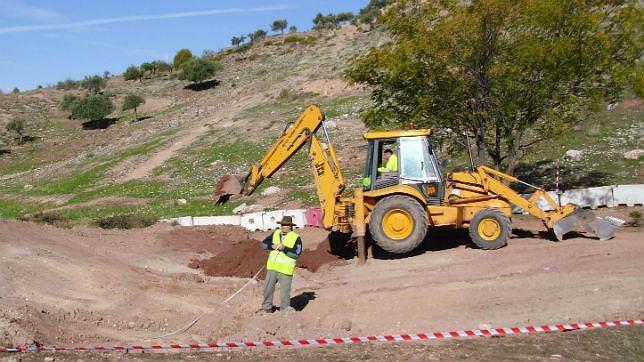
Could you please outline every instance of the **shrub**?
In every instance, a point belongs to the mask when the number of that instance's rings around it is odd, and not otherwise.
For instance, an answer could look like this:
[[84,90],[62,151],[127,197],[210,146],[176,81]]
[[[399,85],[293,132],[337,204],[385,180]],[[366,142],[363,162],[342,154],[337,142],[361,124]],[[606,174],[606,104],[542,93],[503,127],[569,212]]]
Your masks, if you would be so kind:
[[79,85],[80,82],[68,78],[63,81],[59,81],[56,85],[56,88],[60,90],[69,90],[76,89],[80,86]]
[[140,80],[142,77],[142,73],[138,66],[132,65],[130,65],[123,74],[123,78],[127,81],[132,80]]
[[288,25],[288,21],[285,19],[281,19],[279,20],[275,20],[271,25],[271,31],[278,32],[276,31],[280,31],[282,35],[285,29],[286,29]]
[[156,218],[151,216],[143,215],[127,214],[125,215],[121,215],[106,217],[99,218],[94,221],[94,224],[99,227],[105,229],[125,229],[144,228],[152,225],[156,223]]
[[178,78],[181,80],[188,80],[194,83],[200,83],[208,79],[212,78],[221,67],[220,63],[216,63],[205,59],[199,58],[190,59],[182,65],[181,73],[180,73]]
[[629,224],[634,227],[638,227],[641,226],[641,220],[642,214],[638,211],[633,211],[629,213],[629,215],[631,218],[631,220]]
[[133,109],[134,113],[135,120],[138,120],[137,109],[141,104],[145,103],[145,99],[141,96],[135,93],[129,93],[124,99],[122,110],[125,111],[132,109]]
[[99,120],[104,118],[112,112],[114,108],[111,99],[103,95],[97,95],[89,94],[72,102],[71,109],[73,116],[89,120]]
[[189,60],[193,58],[193,55],[189,49],[180,49],[176,54],[173,59],[173,64],[175,69],[180,70],[183,64],[187,62]]
[[92,94],[98,94],[106,85],[106,80],[102,77],[98,75],[94,75],[92,76],[86,76],[81,82],[81,86],[86,89]]
[[78,98],[77,96],[70,94],[64,94],[63,98],[59,104],[60,109],[64,111],[67,111],[71,112],[73,108],[73,104]]
[[22,142],[26,125],[25,121],[21,119],[16,119],[14,118],[8,123],[6,127],[7,131],[11,132],[15,132],[18,136],[18,137],[21,143]]
[[18,219],[22,221],[41,223],[63,228],[70,228],[72,225],[69,219],[56,212],[37,212],[37,213],[20,217]]

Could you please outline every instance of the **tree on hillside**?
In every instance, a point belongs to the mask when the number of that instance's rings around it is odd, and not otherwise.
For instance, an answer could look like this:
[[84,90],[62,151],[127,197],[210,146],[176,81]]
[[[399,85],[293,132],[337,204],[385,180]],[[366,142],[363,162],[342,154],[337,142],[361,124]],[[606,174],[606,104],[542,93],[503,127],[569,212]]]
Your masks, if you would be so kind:
[[109,71],[105,70],[103,73],[103,77],[105,80],[109,79],[110,75],[111,75]]
[[367,6],[359,11],[359,14],[355,17],[355,21],[364,24],[368,24],[370,29],[372,28],[373,24],[380,16],[384,7],[386,7],[389,1],[387,0],[370,0]]
[[67,78],[63,81],[59,81],[56,85],[56,89],[64,90],[68,90],[77,89],[79,86],[79,82],[71,79]]
[[155,68],[153,64],[149,62],[145,62],[141,64],[139,68],[142,74],[142,76],[145,76],[146,73],[151,73],[153,76],[155,72]]
[[178,79],[191,81],[194,83],[200,83],[206,80],[213,78],[219,69],[221,69],[221,65],[215,62],[201,58],[191,58],[183,64],[181,71],[179,75]]
[[26,126],[25,120],[13,118],[6,126],[7,131],[16,133],[18,136],[19,143],[22,143],[24,138],[24,133]]
[[231,40],[231,45],[238,47],[242,42],[241,38],[236,36],[233,36]]
[[172,71],[172,65],[164,61],[160,60],[156,60],[152,62],[153,68],[153,74],[156,75],[160,73],[171,73]]
[[295,25],[291,25],[289,29],[289,32],[292,33],[298,32],[296,31],[298,30],[297,27]]
[[142,76],[142,73],[138,67],[134,65],[130,65],[123,74],[123,78],[127,81],[132,80],[141,80]]
[[78,99],[78,97],[74,95],[70,94],[64,94],[63,98],[59,104],[60,109],[71,113],[68,119],[72,119],[76,116],[73,114],[74,104]]
[[99,94],[88,94],[83,97],[78,99],[72,103],[72,108],[71,110],[74,116],[91,121],[102,120],[114,110],[113,103],[109,97]]
[[189,60],[193,58],[193,55],[189,49],[180,49],[176,54],[173,59],[173,63],[174,69],[179,70],[180,70],[182,65]]
[[279,20],[275,20],[271,25],[271,31],[275,32],[280,31],[282,35],[283,34],[288,25],[288,21],[285,19],[281,19]]
[[252,33],[249,33],[248,36],[249,40],[250,38],[251,43],[258,41],[265,38],[267,36],[267,32],[266,31],[262,29],[259,29]]
[[341,12],[336,15],[336,19],[335,19],[338,25],[341,24],[352,21],[354,18],[355,17],[353,13],[351,12]]
[[11,93],[14,94],[19,94],[20,92],[19,88],[18,87],[14,87]]
[[98,94],[106,85],[106,80],[102,77],[98,75],[94,75],[92,76],[86,76],[81,82],[81,86],[86,89],[92,94]]
[[134,113],[134,121],[138,120],[137,109],[141,104],[145,103],[145,99],[140,95],[135,93],[129,93],[124,99],[122,110],[125,111],[132,109],[133,109]]
[[561,1],[557,0],[506,0],[421,2],[402,0],[386,11],[383,21],[393,41],[354,59],[346,74],[351,81],[373,86],[372,105],[363,115],[366,124],[372,128],[402,127],[413,121],[418,126],[442,127],[474,135],[478,164],[486,164],[489,157],[495,167],[512,174],[522,153],[542,141],[563,132],[601,100],[617,98],[633,76],[636,61],[642,57],[641,38],[641,13],[634,0]]

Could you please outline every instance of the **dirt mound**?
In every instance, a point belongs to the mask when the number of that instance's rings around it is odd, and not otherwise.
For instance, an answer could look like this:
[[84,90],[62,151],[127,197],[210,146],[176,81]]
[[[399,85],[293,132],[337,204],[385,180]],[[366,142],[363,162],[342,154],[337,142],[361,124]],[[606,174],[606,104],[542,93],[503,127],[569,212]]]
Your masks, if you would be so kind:
[[[253,239],[244,239],[231,242],[229,248],[210,258],[199,260],[192,260],[189,265],[192,268],[203,270],[206,275],[215,276],[221,276],[252,277],[266,262],[268,251],[261,248],[261,242]],[[305,250],[297,262],[298,267],[307,269],[312,272],[316,272],[321,266],[332,263],[336,264],[341,262],[338,257],[330,253],[327,243],[322,243],[313,251]],[[264,269],[258,278],[263,279],[266,273]]]
[[167,233],[159,236],[159,238],[163,246],[170,250],[183,251],[194,251],[198,253],[208,252],[212,254],[220,254],[231,248],[236,241],[250,239],[250,233],[244,228],[239,226],[227,225],[209,226],[189,228],[179,228],[173,229]]

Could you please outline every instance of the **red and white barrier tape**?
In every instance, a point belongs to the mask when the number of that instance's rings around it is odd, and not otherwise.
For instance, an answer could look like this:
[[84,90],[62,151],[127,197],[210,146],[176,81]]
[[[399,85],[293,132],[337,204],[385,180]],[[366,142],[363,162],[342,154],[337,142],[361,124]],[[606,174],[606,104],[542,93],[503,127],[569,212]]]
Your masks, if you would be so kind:
[[221,342],[190,344],[169,344],[147,345],[108,346],[72,347],[34,347],[0,348],[0,353],[23,352],[48,352],[71,351],[119,351],[142,350],[164,350],[229,348],[250,347],[272,347],[350,344],[368,342],[393,342],[446,339],[469,337],[482,337],[551,332],[559,332],[577,330],[644,325],[644,319],[636,320],[621,320],[609,322],[579,323],[518,327],[469,330],[450,332],[428,332],[424,333],[355,337],[308,339],[253,342]]

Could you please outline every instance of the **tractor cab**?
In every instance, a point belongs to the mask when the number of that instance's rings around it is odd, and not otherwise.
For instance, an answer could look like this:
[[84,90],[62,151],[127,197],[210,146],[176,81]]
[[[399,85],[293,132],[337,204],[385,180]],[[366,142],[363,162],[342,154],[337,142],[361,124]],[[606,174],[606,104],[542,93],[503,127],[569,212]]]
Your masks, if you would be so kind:
[[439,205],[442,199],[444,178],[429,139],[430,129],[415,130],[383,132],[368,132],[363,136],[368,142],[368,149],[363,180],[363,190],[368,191],[376,190],[398,185],[408,185],[414,187],[424,195],[428,205]]

